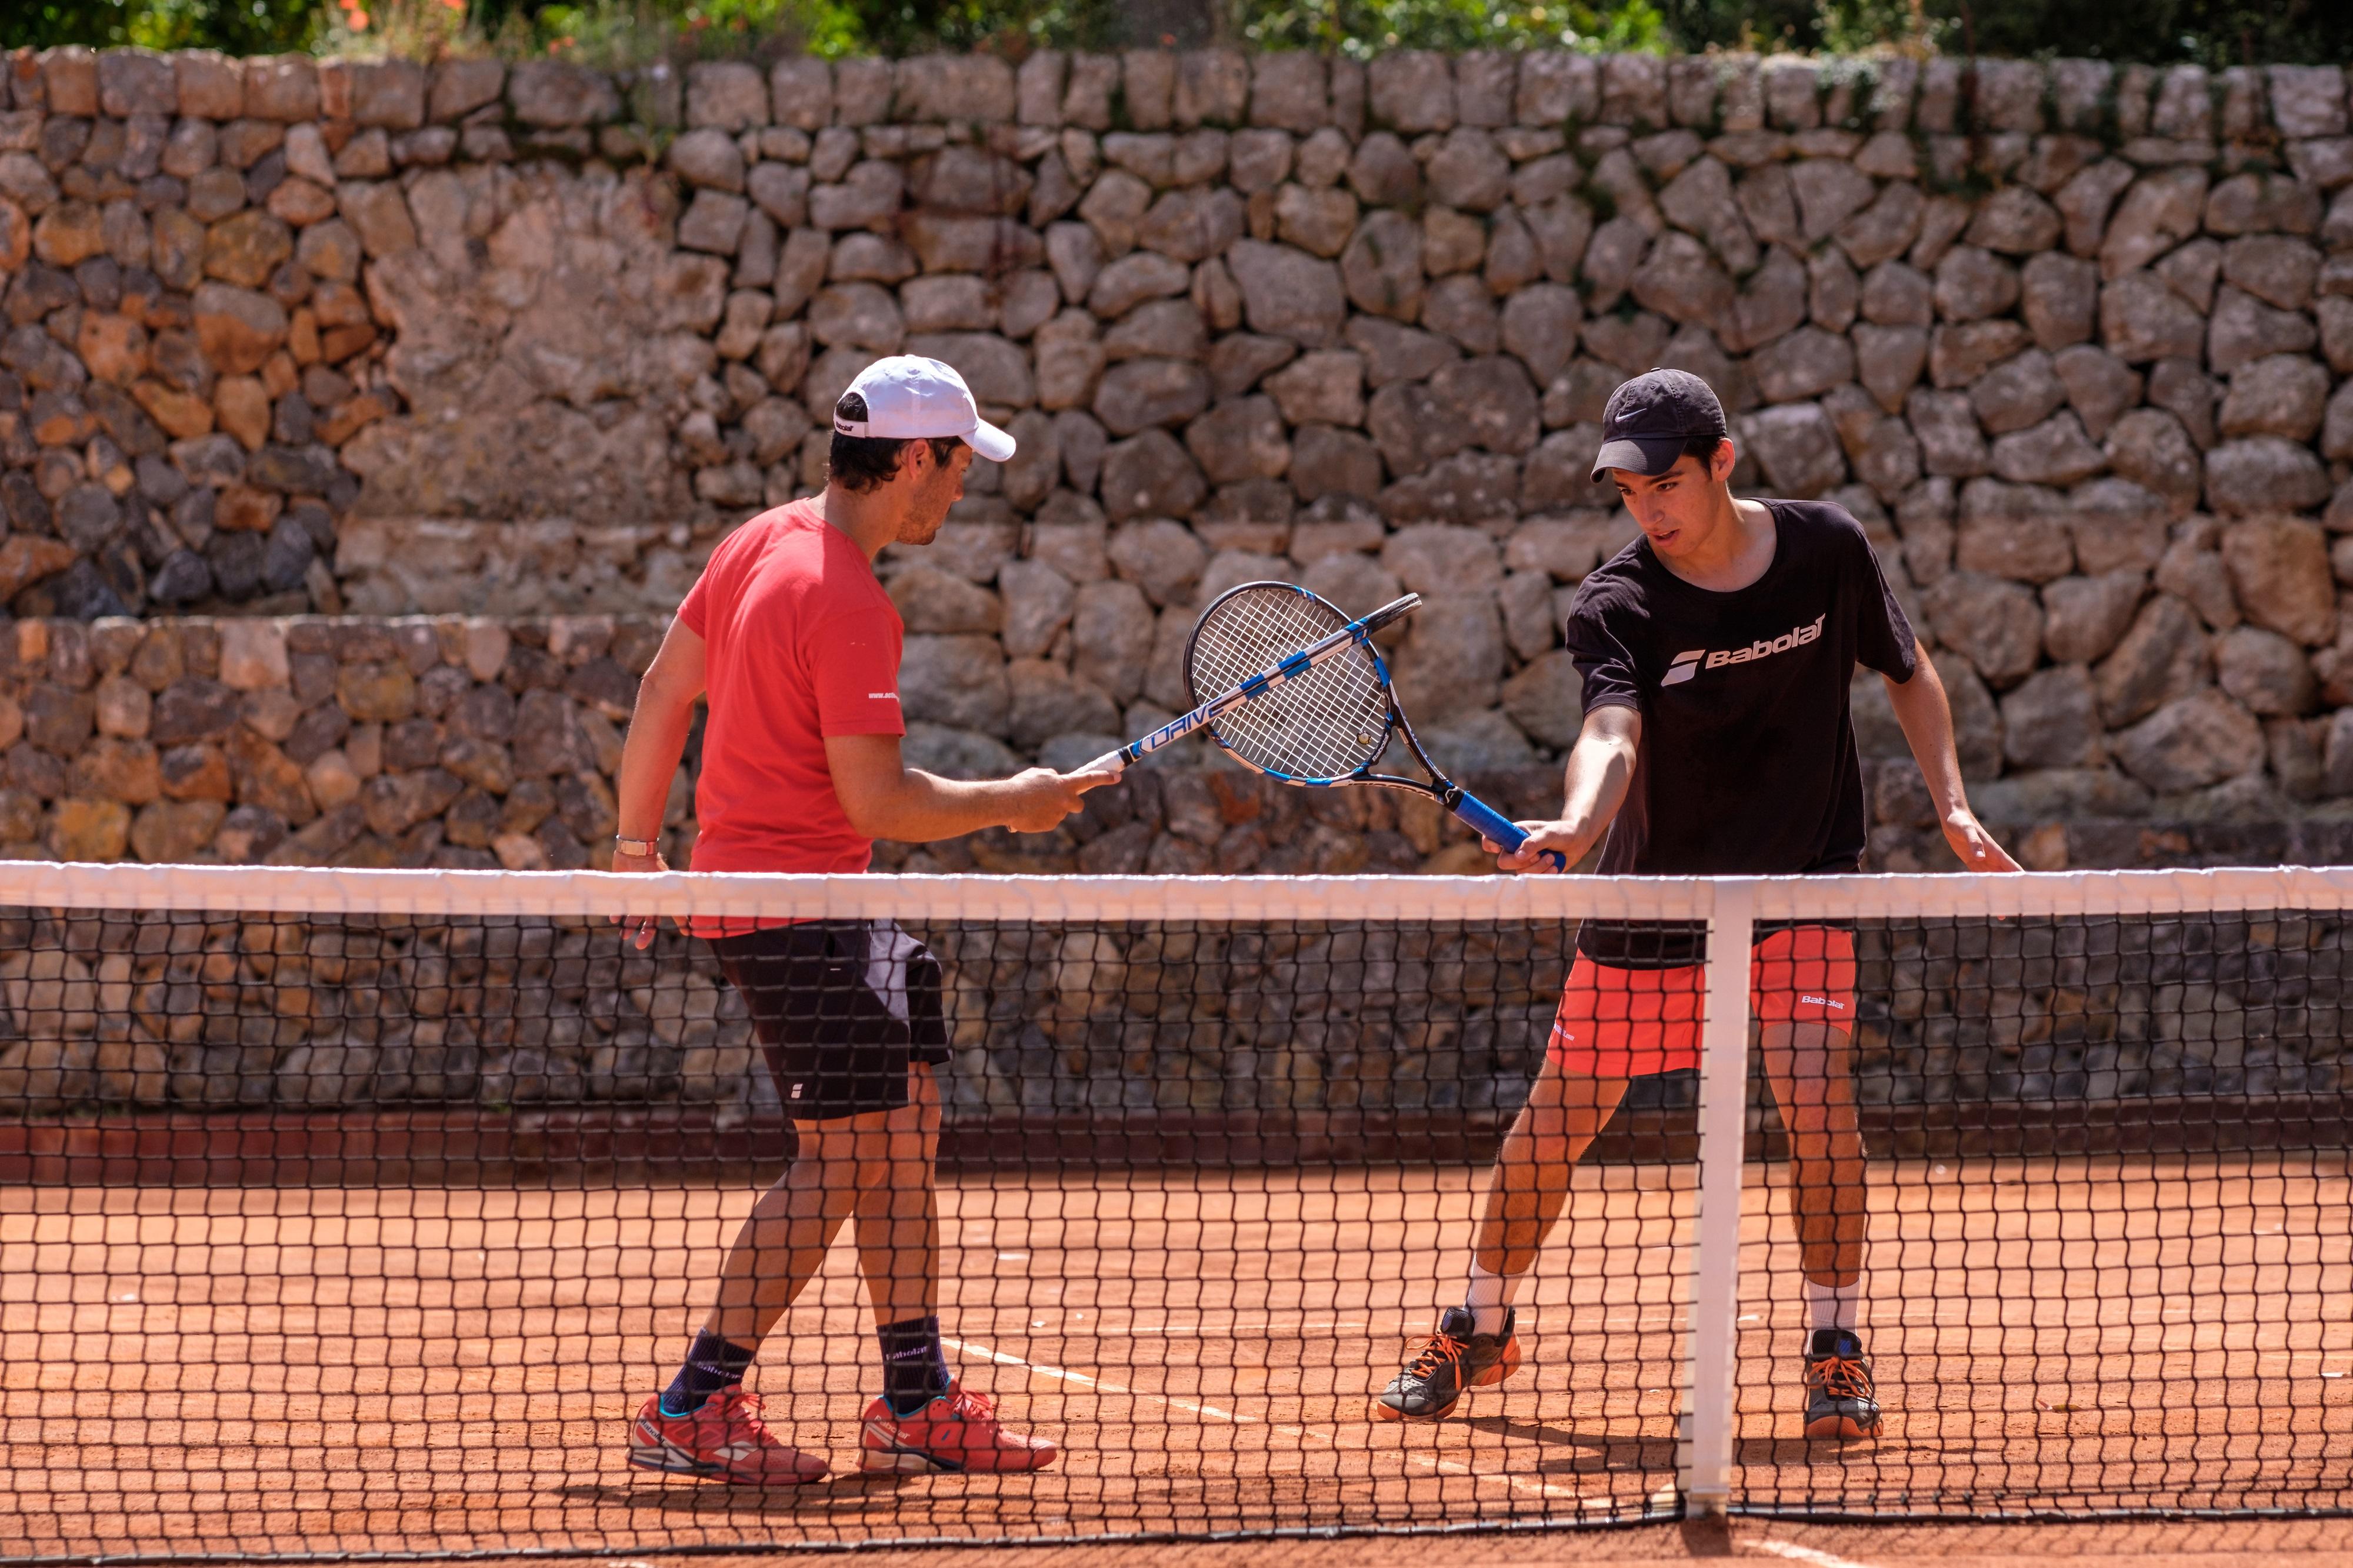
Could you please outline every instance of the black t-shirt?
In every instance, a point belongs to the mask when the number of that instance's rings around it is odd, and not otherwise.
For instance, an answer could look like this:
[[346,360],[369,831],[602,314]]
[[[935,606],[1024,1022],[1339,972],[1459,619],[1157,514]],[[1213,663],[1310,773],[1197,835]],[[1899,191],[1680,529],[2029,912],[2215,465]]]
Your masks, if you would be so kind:
[[[1585,709],[1624,705],[1642,715],[1641,735],[1631,786],[1607,835],[1599,870],[1608,875],[1830,875],[1857,870],[1867,843],[1867,820],[1848,696],[1857,663],[1903,682],[1915,670],[1915,636],[1857,521],[1834,503],[1766,500],[1777,530],[1776,554],[1763,577],[1729,594],[1700,588],[1673,574],[1641,537],[1584,579],[1566,621],[1567,644],[1582,679]],[[1692,926],[1587,922],[1578,947],[1597,962],[1632,968],[1698,962],[1702,946]]]

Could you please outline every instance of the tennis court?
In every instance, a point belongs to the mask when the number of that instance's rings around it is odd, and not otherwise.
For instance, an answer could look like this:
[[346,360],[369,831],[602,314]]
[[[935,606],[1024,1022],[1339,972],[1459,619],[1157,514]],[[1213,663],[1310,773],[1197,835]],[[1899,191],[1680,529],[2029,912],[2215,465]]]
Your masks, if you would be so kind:
[[[940,1194],[940,1318],[963,1376],[1062,1457],[1034,1475],[862,1476],[855,1466],[876,1360],[871,1311],[846,1236],[753,1370],[780,1437],[834,1462],[824,1482],[768,1494],[644,1472],[625,1462],[627,1425],[702,1319],[725,1247],[791,1151],[785,1122],[753,1101],[747,1023],[684,936],[622,956],[616,879],[24,868],[7,890],[18,968],[0,971],[0,1088],[23,1098],[0,1127],[0,1399],[9,1445],[0,1558],[33,1562],[980,1547],[1091,1556],[1341,1532],[1475,1531],[1500,1553],[1535,1531],[1579,1562],[1766,1541],[1876,1565],[1884,1551],[1805,1545],[1833,1522],[2341,1518],[2353,1511],[2353,1188],[2337,1067],[2353,879],[2313,872],[2022,879],[1994,906],[1984,884],[1897,879],[1736,884],[1419,879],[631,879],[625,897],[671,918],[761,910],[917,916],[940,958],[955,1051]],[[1368,1403],[1463,1289],[1489,1158],[1543,1048],[1578,918],[1694,917],[1717,931],[1810,911],[1837,899],[1864,966],[1850,1078],[1868,1152],[1860,1318],[1886,1421],[1870,1441],[1807,1441],[1798,1136],[1753,1089],[1740,975],[1710,990],[1702,1068],[1626,1107],[1568,1184],[1566,1208],[1518,1304],[1525,1369],[1433,1425],[1375,1422]],[[1349,1563],[1458,1560],[1389,1542]],[[1731,1536],[1693,1535],[1712,1500],[1732,1514]],[[172,1104],[109,1104],[153,1079]]]
[[[944,1192],[945,1320],[965,1372],[1017,1420],[1068,1446],[1059,1467],[1030,1478],[861,1478],[851,1468],[869,1351],[860,1290],[845,1247],[755,1376],[789,1438],[849,1472],[774,1497],[647,1476],[623,1463],[623,1426],[700,1308],[692,1300],[753,1194],[745,1189],[15,1189],[0,1194],[0,1354],[9,1368],[11,1556],[227,1554],[291,1539],[316,1552],[605,1549],[934,1539],[1043,1539],[1662,1515],[1674,1512],[1683,1275],[1672,1254],[1694,1209],[1689,1166],[1588,1166],[1534,1289],[1528,1371],[1436,1427],[1373,1425],[1365,1404],[1461,1273],[1478,1173],[1466,1168],[1245,1173],[1177,1180],[1075,1175],[1057,1184],[962,1181]],[[2353,1300],[2353,1190],[2341,1160],[2096,1158],[1998,1162],[1964,1173],[1906,1161],[1873,1172],[1872,1249],[1872,1324],[1888,1433],[1845,1450],[1798,1436],[1796,1292],[1773,1287],[1787,1234],[1770,1167],[1753,1167],[1744,1203],[1736,1482],[1751,1506],[1795,1511],[1969,1514],[1995,1497],[2014,1512],[2353,1506],[2353,1321],[2327,1305]]]

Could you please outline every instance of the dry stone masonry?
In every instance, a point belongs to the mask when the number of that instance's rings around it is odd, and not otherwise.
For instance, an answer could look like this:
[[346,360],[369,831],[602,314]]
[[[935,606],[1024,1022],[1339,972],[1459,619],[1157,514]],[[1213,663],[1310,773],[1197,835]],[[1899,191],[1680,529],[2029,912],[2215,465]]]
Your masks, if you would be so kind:
[[[982,465],[939,544],[885,565],[910,632],[905,684],[917,754],[955,771],[1083,759],[1184,705],[1180,647],[1202,602],[1250,577],[1293,577],[1356,611],[1409,588],[1429,599],[1396,648],[1406,699],[1448,762],[1532,811],[1579,714],[1556,624],[1566,596],[1630,526],[1584,475],[1607,392],[1654,363],[1707,375],[1733,409],[1746,487],[1841,500],[1862,519],[1953,691],[1966,765],[1986,813],[2041,867],[2353,855],[2353,153],[2347,74],[2333,68],[1395,53],[1368,63],[1218,52],[703,64],[608,77],[554,61],[344,62],[63,50],[0,61],[0,585],[16,614],[5,854],[576,865],[609,815],[609,740],[659,626],[726,528],[820,483],[830,402],[871,357],[902,349],[950,359],[1023,447],[1004,468]],[[1182,767],[1157,771],[1047,843],[976,840],[888,862],[1176,869],[1465,864],[1462,840],[1384,800],[1339,805]],[[1948,864],[1883,699],[1857,687],[1883,867]]]

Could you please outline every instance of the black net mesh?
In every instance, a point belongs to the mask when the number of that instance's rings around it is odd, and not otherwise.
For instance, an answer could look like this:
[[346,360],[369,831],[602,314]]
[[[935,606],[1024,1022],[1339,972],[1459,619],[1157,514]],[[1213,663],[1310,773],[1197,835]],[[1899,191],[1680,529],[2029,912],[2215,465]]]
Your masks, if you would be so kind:
[[[1597,979],[1567,921],[1319,919],[825,921],[714,942],[668,928],[641,953],[599,917],[256,914],[45,909],[0,911],[0,1384],[10,1442],[0,1558],[578,1551],[1604,1523],[1679,1512],[1696,1195],[1696,980],[1688,937],[1619,931]],[[1767,932],[1757,958],[1731,1459],[1733,1507],[1854,1515],[2353,1507],[2353,1199],[2346,1172],[2340,919],[2291,915],[1848,923],[1852,968],[1800,931]],[[731,1252],[784,1174],[842,1151],[793,1129],[793,1087],[830,1110],[906,1072],[907,1054],[939,1058],[934,1196],[876,1133],[864,1188],[753,1267],[774,1317],[746,1378],[774,1442],[831,1466],[823,1479],[763,1488],[651,1468],[639,1419],[723,1301]],[[1054,1446],[1042,1468],[904,1467],[907,1426],[877,1448],[878,1321],[929,1304],[960,1387],[990,1401],[989,1426]],[[1497,1237],[1520,1275],[1507,1336],[1432,1335]],[[1557,1011],[1591,1047],[1666,1052],[1540,1088]],[[1384,1392],[1413,1370],[1469,1384],[1440,1420],[1384,1417]],[[932,1138],[920,1107],[846,1111],[869,1124]],[[1302,911],[1366,908],[1345,885]]]

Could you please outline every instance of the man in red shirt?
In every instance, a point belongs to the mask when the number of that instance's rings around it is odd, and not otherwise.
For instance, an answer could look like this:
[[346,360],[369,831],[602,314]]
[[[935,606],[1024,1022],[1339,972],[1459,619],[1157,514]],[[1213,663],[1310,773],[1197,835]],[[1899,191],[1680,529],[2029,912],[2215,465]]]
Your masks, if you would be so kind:
[[[827,490],[752,518],[717,547],[642,681],[622,761],[615,870],[666,870],[655,841],[698,700],[707,692],[694,870],[856,873],[868,868],[872,839],[941,840],[993,826],[1046,832],[1081,806],[1081,793],[1108,779],[1032,768],[1003,782],[953,782],[903,765],[897,682],[903,627],[871,564],[886,545],[928,543],[939,531],[976,452],[1000,463],[1014,454],[1013,438],[982,419],[961,376],[939,361],[896,355],[867,368],[837,404]],[[1030,1471],[1053,1462],[1051,1443],[1004,1430],[986,1397],[964,1391],[946,1368],[938,1325],[935,1158],[941,1104],[934,1069],[948,1059],[939,963],[892,921],[820,920],[709,935],[727,978],[744,997],[798,1137],[795,1163],[754,1207],[723,1268],[717,1300],[668,1390],[647,1400],[631,1430],[631,1464],[754,1486],[798,1484],[824,1475],[827,1462],[778,1441],[741,1384],[761,1343],[812,1278],[844,1221],[854,1216],[861,1268],[878,1322],[885,1387],[864,1415],[860,1468],[877,1471]]]

